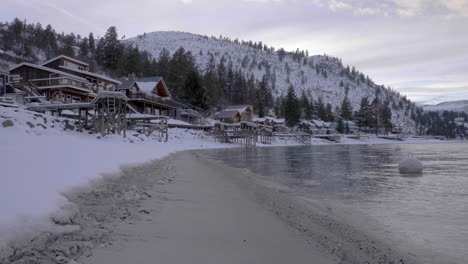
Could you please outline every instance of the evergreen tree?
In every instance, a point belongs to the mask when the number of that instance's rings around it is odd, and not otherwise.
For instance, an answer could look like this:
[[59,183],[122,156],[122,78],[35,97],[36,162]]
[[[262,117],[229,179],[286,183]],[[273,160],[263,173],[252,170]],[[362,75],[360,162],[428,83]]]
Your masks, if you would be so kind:
[[89,45],[88,40],[89,39],[85,38],[83,39],[82,39],[80,44],[79,47],[79,56],[82,57],[87,57],[89,53]]
[[89,33],[88,41],[89,51],[93,56],[95,55],[96,47],[95,41],[93,33]]
[[160,53],[159,56],[159,58],[157,64],[157,70],[156,68],[157,75],[161,76],[165,79],[167,80],[169,77],[169,65],[171,58],[169,51],[167,49],[163,48]]
[[369,121],[371,127],[375,129],[376,134],[378,134],[378,130],[380,129],[382,124],[381,119],[381,113],[380,108],[381,110],[381,105],[379,99],[376,97],[372,102],[370,106],[370,110]]
[[115,26],[111,26],[107,31],[103,39],[100,40],[98,45],[102,49],[98,51],[103,52],[97,56],[98,61],[101,65],[110,69],[114,70],[118,68],[118,64],[122,55],[123,51],[123,47],[118,38],[117,30]]
[[381,105],[379,113],[382,125],[386,132],[388,132],[392,130],[393,126],[391,119],[392,119],[392,114],[391,110],[389,106],[390,104],[389,102],[385,102],[385,103]]
[[304,118],[306,118],[306,113],[309,109],[310,108],[309,103],[309,101],[305,94],[304,89],[301,94],[300,104],[301,112],[301,116]]
[[62,54],[70,57],[74,57],[75,55],[74,49],[73,47],[75,43],[74,40],[74,36],[70,35],[67,35],[63,40],[64,47],[63,45],[61,52]]
[[196,70],[195,65],[195,61],[191,53],[192,52],[186,52],[184,48],[180,47],[174,54],[169,62],[167,82],[168,86],[172,88],[172,93],[176,96],[183,96],[184,92],[184,85],[186,76],[191,72]]
[[330,103],[328,103],[325,111],[326,115],[326,119],[325,117],[324,121],[329,122],[334,122],[335,120],[334,113],[333,115],[332,107]]
[[289,127],[293,127],[297,125],[300,121],[300,117],[301,115],[300,110],[298,106],[299,102],[292,86],[288,87],[288,92],[285,99],[285,116],[286,122]]
[[345,127],[342,119],[340,119],[342,118],[338,119],[337,123],[337,127],[336,129],[339,133],[343,134],[345,131]]
[[206,94],[206,89],[202,85],[200,77],[196,70],[191,70],[193,71],[189,72],[185,79],[184,86],[184,94],[183,98],[188,102],[203,109],[208,109],[208,102]]
[[342,102],[340,109],[340,115],[342,119],[347,120],[351,120],[352,118],[352,113],[353,111],[350,103],[347,97],[345,97]]
[[323,120],[321,121],[325,121],[327,120],[327,116],[326,109],[321,97],[320,96],[317,102],[317,115],[318,119]]
[[370,105],[368,100],[367,97],[363,97],[361,100],[360,105],[360,109],[356,112],[355,117],[355,118],[357,121],[357,125],[360,127],[369,127],[370,125]]
[[217,77],[216,70],[215,60],[213,55],[211,53],[210,58],[210,59],[207,64],[205,74],[203,78],[204,87],[205,86],[207,91],[208,103],[210,106],[214,106],[218,104],[223,96],[223,92],[222,89],[220,89]]

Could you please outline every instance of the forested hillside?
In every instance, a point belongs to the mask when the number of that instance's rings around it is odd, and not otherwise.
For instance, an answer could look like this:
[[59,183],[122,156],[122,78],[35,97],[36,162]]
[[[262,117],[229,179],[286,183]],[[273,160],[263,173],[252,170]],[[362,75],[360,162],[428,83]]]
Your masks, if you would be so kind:
[[[119,77],[134,73],[138,76],[163,76],[174,95],[206,109],[208,114],[230,104],[252,104],[258,115],[294,116],[295,122],[300,118],[330,121],[357,119],[359,123],[366,126],[384,128],[399,127],[408,132],[426,132],[434,119],[404,96],[386,86],[375,84],[368,76],[351,66],[344,65],[341,59],[326,55],[309,56],[307,50],[286,51],[282,48],[276,49],[259,42],[233,40],[223,37],[210,37],[178,32],[156,32],[145,34],[126,40],[120,40],[116,27],[110,27],[102,38],[97,38],[91,33],[87,36],[58,33],[49,25],[32,24],[17,19],[13,21],[0,24],[0,59],[7,62],[11,65],[23,61],[40,62],[61,54],[87,61],[95,59],[100,67],[100,71],[114,77]],[[298,106],[299,114],[290,115],[288,105]]]

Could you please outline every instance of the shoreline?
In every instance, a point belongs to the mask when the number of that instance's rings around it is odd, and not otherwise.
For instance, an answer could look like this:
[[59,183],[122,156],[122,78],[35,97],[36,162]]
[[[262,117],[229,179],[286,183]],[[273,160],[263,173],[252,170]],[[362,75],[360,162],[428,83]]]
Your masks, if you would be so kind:
[[[30,241],[16,244],[17,252],[8,259],[34,260],[40,263],[104,263],[127,263],[135,260],[139,263],[148,263],[162,254],[166,263],[181,263],[181,258],[192,263],[231,263],[215,252],[220,251],[231,256],[233,263],[246,263],[242,258],[236,261],[236,256],[247,255],[261,263],[284,263],[285,259],[280,262],[281,256],[289,256],[289,260],[301,260],[320,259],[317,263],[418,263],[407,256],[402,256],[383,243],[359,231],[323,206],[292,195],[286,187],[263,181],[247,170],[234,168],[205,156],[202,150],[180,151],[160,160],[134,167],[123,168],[121,173],[103,178],[90,189],[78,188],[64,195],[75,205],[75,216],[61,224],[63,230],[38,234]],[[283,236],[294,247],[279,243]],[[165,244],[171,236],[176,238],[173,243]],[[195,222],[185,223],[191,217],[195,217]],[[197,245],[195,250],[190,249],[192,245]],[[253,243],[258,236],[261,241]],[[273,252],[282,252],[277,257]],[[158,255],[154,252],[163,249]],[[199,262],[193,261],[194,255]],[[259,248],[264,249],[260,255]]]

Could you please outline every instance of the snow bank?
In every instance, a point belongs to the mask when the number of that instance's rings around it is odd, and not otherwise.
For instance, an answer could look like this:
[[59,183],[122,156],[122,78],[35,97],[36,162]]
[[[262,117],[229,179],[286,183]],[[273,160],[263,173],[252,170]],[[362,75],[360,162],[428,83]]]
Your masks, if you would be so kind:
[[141,163],[162,158],[176,151],[190,149],[229,147],[229,145],[216,143],[199,131],[189,131],[182,129],[169,129],[169,142],[160,142],[156,136],[149,137],[130,131],[126,139],[116,135],[109,136],[99,139],[100,136],[77,132],[71,120],[49,116],[23,110],[0,107],[0,169],[1,173],[0,196],[0,247],[9,239],[27,233],[46,229],[55,223],[62,223],[73,222],[72,218],[77,216],[72,207],[61,194],[73,187],[87,185],[92,180],[101,178],[103,173],[118,173],[121,166]]

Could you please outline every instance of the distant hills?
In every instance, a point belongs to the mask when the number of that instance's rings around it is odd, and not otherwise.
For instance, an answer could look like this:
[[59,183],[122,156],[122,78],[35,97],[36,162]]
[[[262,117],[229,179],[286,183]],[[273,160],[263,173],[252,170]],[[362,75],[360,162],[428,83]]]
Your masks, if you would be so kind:
[[424,110],[429,111],[448,111],[463,112],[468,113],[468,100],[460,100],[456,101],[452,101],[444,102],[434,105],[424,105],[422,106]]
[[299,97],[303,92],[310,98],[316,100],[320,98],[326,103],[330,103],[334,109],[340,106],[344,98],[348,97],[354,111],[358,110],[361,99],[366,96],[371,102],[377,96],[381,102],[389,102],[392,110],[392,121],[397,126],[407,128],[415,127],[412,117],[417,110],[416,105],[398,93],[381,85],[375,84],[369,77],[358,71],[353,67],[343,65],[341,59],[323,55],[309,56],[298,50],[294,52],[285,52],[279,49],[266,48],[261,44],[221,38],[204,36],[181,32],[165,31],[148,33],[123,41],[129,43],[140,50],[150,53],[154,58],[158,59],[163,49],[167,50],[171,54],[181,47],[192,53],[195,58],[197,69],[203,73],[212,56],[218,65],[223,60],[227,66],[236,70],[240,70],[247,76],[253,75],[256,81],[261,81],[263,77],[267,76],[272,84],[272,93],[275,98],[285,94],[288,88],[292,85]]

